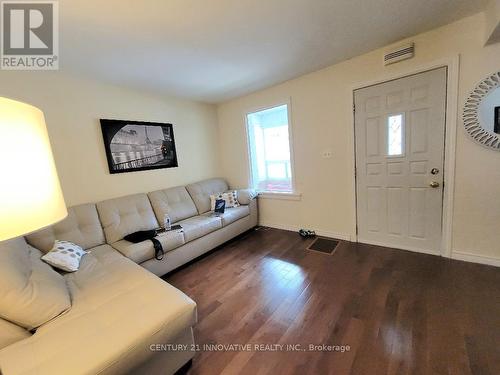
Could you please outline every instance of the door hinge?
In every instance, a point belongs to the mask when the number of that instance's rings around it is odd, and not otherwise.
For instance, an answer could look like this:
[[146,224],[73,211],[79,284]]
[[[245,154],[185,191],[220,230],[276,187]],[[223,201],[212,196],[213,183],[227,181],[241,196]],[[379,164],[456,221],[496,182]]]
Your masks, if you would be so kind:
[[356,109],[356,107],[354,103],[353,105],[353,113],[355,113]]

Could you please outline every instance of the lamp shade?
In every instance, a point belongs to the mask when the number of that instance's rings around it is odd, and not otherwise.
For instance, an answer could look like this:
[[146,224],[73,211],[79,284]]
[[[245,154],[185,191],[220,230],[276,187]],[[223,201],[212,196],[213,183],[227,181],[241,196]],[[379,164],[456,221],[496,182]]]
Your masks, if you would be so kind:
[[5,98],[0,97],[0,241],[26,234],[59,221],[66,217],[67,212],[58,178],[42,111],[30,105]]

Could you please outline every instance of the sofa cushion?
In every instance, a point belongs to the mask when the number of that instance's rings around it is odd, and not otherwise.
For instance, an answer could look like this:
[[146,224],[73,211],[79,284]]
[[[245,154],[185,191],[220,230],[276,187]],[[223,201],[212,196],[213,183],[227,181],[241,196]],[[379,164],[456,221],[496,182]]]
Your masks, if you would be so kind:
[[[112,247],[118,250],[122,254],[136,263],[141,263],[155,257],[155,252],[152,241],[148,240],[137,243],[133,243],[125,240],[121,240],[112,244]],[[156,237],[160,242],[165,253],[183,245],[185,242],[183,233],[179,231],[170,231],[168,232],[162,233]]]
[[176,222],[197,215],[197,210],[195,205],[189,194],[184,186],[180,186],[152,192],[148,193],[148,195],[158,221],[163,227],[164,218],[167,213],[170,217],[172,222]]
[[0,317],[30,330],[36,328],[57,316],[71,307],[70,295],[63,277],[40,259],[42,252],[27,244],[24,238],[18,238],[10,241],[0,242]]
[[[222,226],[226,226],[240,219],[249,215],[250,214],[250,210],[248,205],[242,205],[242,206],[226,209],[224,213],[219,215],[219,216],[222,221]],[[202,215],[204,216],[208,216],[211,214],[209,213]]]
[[158,228],[159,226],[148,198],[146,194],[136,194],[103,201],[97,203],[97,207],[106,239],[107,243],[111,244],[123,239],[127,235],[138,231]]
[[3,348],[23,339],[30,337],[32,335],[26,329],[19,326],[10,322],[0,318],[0,350]]
[[215,178],[191,184],[186,186],[186,188],[189,193],[195,204],[199,214],[202,214],[206,212],[210,211],[210,195],[220,193],[228,190],[228,184],[224,179],[220,178]]
[[0,351],[0,361],[3,373],[30,374],[48,375],[53,374],[89,374],[108,373],[108,369],[125,358],[133,362],[136,351],[146,351],[151,344],[158,344],[154,338],[154,334],[162,330],[168,333],[163,342],[168,343],[196,322],[196,304],[187,296],[161,279],[124,257],[108,245],[101,245],[83,258],[79,271],[65,275],[73,302],[72,309],[62,316],[39,328],[34,335]]
[[80,246],[84,249],[88,249],[105,243],[104,235],[98,215],[95,204],[84,204],[68,208],[68,215],[64,220],[49,227],[26,236],[28,243],[40,250],[47,252],[51,250],[54,244],[55,240],[63,240],[72,242]]
[[188,242],[194,240],[214,231],[222,227],[222,223],[220,218],[215,216],[205,215],[200,215],[202,216],[197,216],[177,222],[183,227],[185,241]]
[[251,201],[257,197],[258,195],[257,191],[253,189],[239,189],[237,190],[237,194],[238,202],[242,205],[249,205]]

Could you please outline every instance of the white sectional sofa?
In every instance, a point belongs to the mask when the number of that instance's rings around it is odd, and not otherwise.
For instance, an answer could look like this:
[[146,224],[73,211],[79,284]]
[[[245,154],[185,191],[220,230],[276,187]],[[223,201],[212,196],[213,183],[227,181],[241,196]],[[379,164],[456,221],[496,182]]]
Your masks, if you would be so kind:
[[[179,187],[175,187],[143,194],[132,195],[99,202],[97,208],[107,242],[122,254],[157,275],[161,276],[257,225],[257,203],[256,196],[251,190],[245,189],[238,190],[238,196],[241,206],[227,209],[221,216],[215,217],[210,211],[210,195],[230,189],[224,179],[217,178]],[[158,238],[166,254],[162,261],[155,260],[152,241],[146,241],[136,244],[123,240],[124,236],[137,231],[158,228],[163,221],[165,213],[169,214],[174,224],[182,224],[183,233],[173,231],[161,234]]]
[[[26,237],[0,243],[0,355],[0,371],[3,375],[20,374],[54,375],[61,374],[173,374],[195,355],[190,349],[194,342],[192,327],[196,322],[196,304],[190,298],[158,277],[178,267],[257,225],[257,201],[252,191],[239,190],[240,207],[227,209],[223,215],[216,217],[210,211],[210,194],[229,190],[224,179],[212,179],[183,187],[179,187],[71,207],[67,218],[61,222]],[[51,249],[56,239],[74,242],[90,252],[83,257],[79,270],[73,273],[57,273],[48,265],[40,260],[40,256]],[[136,231],[157,228],[165,213],[184,227],[184,232],[168,232],[158,236],[166,255],[161,261],[155,259],[151,240],[134,244],[123,239],[126,235]],[[164,350],[165,344],[182,345],[187,350]]]

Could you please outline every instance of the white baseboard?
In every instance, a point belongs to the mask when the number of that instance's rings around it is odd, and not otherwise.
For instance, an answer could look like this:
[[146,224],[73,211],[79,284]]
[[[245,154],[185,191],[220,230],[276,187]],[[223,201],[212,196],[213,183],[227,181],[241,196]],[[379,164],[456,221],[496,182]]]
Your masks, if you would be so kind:
[[[454,259],[469,262],[476,263],[493,266],[500,267],[500,258],[491,257],[478,255],[459,251],[452,251],[451,259]],[[316,235],[332,238],[348,241],[353,241],[353,238],[348,234],[337,233],[329,231],[315,229]],[[269,222],[265,221],[261,221],[258,225],[262,226],[285,230],[297,232],[299,231],[300,227]],[[356,242],[355,238],[353,242]],[[437,253],[432,255],[438,255]]]
[[[332,232],[331,231],[319,230],[311,228],[306,229],[313,229],[317,235],[347,241],[351,241],[351,236],[348,234],[344,234]],[[260,221],[258,225],[268,227],[279,229],[297,232],[302,228],[296,226],[279,224],[264,221]]]
[[457,251],[452,251],[451,258],[454,259],[469,262],[477,263],[494,266],[499,267],[500,267],[500,258],[491,257],[487,256],[482,256],[465,252]]

